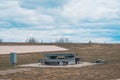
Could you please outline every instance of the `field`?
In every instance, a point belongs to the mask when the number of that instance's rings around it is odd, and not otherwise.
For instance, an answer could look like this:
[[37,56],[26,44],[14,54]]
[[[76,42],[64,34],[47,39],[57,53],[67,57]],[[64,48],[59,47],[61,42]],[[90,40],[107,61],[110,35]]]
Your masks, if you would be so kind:
[[[82,57],[84,61],[91,62],[95,61],[97,59],[105,59],[106,61],[106,63],[92,66],[88,66],[80,68],[31,68],[31,70],[29,71],[13,73],[12,74],[0,75],[0,79],[4,79],[19,80],[118,80],[116,79],[120,78],[120,44],[86,44],[74,43],[54,44],[51,43],[47,44],[18,44],[21,45],[54,45],[62,47],[69,49],[69,51],[65,51],[51,52],[44,52],[29,54],[30,53],[24,54],[18,54],[18,63],[16,64],[21,64],[36,63],[41,58],[43,58],[45,53],[53,53],[70,52],[76,52],[78,57]],[[9,60],[9,55],[0,55],[0,70],[14,69],[18,69],[21,67],[15,66],[10,65]],[[15,44],[6,43],[8,44],[4,43],[6,44],[0,44],[3,45],[17,45],[14,43]]]

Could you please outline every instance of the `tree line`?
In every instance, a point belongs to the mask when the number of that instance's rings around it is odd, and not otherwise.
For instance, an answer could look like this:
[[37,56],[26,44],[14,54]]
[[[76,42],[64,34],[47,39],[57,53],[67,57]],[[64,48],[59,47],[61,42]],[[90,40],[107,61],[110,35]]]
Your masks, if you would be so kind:
[[[55,40],[53,43],[73,43],[68,39],[70,38],[61,37],[60,38]],[[30,37],[26,39],[27,44],[28,43],[44,43],[44,41],[42,39],[41,42],[39,42],[36,38],[32,37]]]
[[[43,40],[39,41],[37,38],[33,37],[30,37],[26,38],[25,42],[28,43],[44,43],[44,41]],[[52,43],[73,43],[68,39],[70,38],[61,37],[57,39]],[[0,43],[4,42],[3,41],[2,37],[1,39],[0,37]]]

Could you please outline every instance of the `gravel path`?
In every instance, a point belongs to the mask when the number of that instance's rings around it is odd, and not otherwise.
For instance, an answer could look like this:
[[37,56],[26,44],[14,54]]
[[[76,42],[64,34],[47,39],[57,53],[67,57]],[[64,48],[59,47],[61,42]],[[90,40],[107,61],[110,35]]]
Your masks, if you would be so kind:
[[[73,67],[73,68],[79,68],[79,67],[90,66],[90,65],[95,65],[95,63],[83,62],[79,64],[75,64],[75,65],[66,65],[66,66],[48,66],[48,65],[41,65],[41,63],[34,63],[34,64],[17,65],[21,67],[27,67],[27,68],[18,68],[18,69],[8,69],[8,70],[0,70],[0,75],[7,75],[7,74],[17,73],[17,72],[31,71],[32,69],[30,67],[34,67],[35,68],[35,67],[53,67],[53,68],[55,67],[55,68],[72,68]],[[28,68],[29,67],[29,68]]]
[[41,65],[41,63],[28,64],[24,65],[20,65],[18,66],[25,67],[55,67],[60,68],[73,67],[77,67],[75,68],[86,66],[95,65],[96,63],[83,62],[82,63],[73,65],[60,66],[55,66],[45,65]]

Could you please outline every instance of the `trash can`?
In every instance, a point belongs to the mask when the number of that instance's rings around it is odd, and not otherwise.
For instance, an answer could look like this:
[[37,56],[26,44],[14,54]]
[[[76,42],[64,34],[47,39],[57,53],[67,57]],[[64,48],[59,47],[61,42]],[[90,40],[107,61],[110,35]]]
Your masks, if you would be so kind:
[[17,64],[17,54],[13,52],[11,52],[10,55],[10,63],[13,65]]

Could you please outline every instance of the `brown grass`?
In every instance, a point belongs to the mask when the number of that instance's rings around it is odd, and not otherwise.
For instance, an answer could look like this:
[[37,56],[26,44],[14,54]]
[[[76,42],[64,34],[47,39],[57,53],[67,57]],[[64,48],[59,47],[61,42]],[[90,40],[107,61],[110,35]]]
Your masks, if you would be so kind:
[[[78,57],[84,57],[82,58],[86,61],[92,62],[99,58],[104,59],[108,62],[104,64],[94,65],[96,66],[90,66],[79,68],[33,68],[33,70],[31,71],[19,73],[9,74],[4,76],[0,76],[0,78],[4,78],[16,80],[107,80],[120,78],[120,45],[118,44],[74,44],[70,43],[72,44],[54,44],[56,45],[70,49],[68,52],[76,52]],[[35,53],[33,54],[19,54],[18,57],[18,64],[22,64],[38,62],[39,59],[43,57],[45,53]],[[0,55],[0,69],[4,69],[13,68],[9,63],[9,55]],[[58,52],[51,52],[54,53],[60,53]]]

